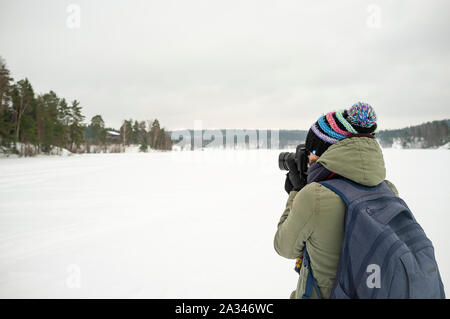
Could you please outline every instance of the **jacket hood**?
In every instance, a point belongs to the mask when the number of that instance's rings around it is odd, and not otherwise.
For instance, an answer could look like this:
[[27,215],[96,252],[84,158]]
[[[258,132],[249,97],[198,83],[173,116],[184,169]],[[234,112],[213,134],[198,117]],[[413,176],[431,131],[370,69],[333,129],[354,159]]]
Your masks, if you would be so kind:
[[386,172],[382,151],[376,139],[364,137],[353,137],[344,139],[329,147],[322,155],[317,162],[321,164],[327,169],[343,177],[365,186],[375,186],[385,180]]

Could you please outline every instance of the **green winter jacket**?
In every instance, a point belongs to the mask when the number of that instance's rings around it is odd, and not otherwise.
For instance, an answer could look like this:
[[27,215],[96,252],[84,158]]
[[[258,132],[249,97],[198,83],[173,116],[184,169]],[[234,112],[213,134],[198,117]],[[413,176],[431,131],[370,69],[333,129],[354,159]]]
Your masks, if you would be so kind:
[[[344,225],[345,205],[342,199],[332,191],[318,183],[313,182],[298,192],[292,191],[289,195],[285,210],[280,219],[274,241],[274,246],[277,253],[285,258],[294,259],[302,255],[305,243],[311,260],[311,267],[321,293],[322,298],[329,298],[335,278],[344,234]],[[364,137],[355,137],[341,140],[327,149],[318,160],[328,170],[362,185],[369,186],[374,186],[385,180],[386,172],[381,148],[375,139]],[[296,290],[291,293],[291,298],[301,298],[304,292],[308,271],[306,267],[301,268]],[[398,196],[395,186],[388,182],[394,193]],[[318,298],[313,290],[312,298]]]

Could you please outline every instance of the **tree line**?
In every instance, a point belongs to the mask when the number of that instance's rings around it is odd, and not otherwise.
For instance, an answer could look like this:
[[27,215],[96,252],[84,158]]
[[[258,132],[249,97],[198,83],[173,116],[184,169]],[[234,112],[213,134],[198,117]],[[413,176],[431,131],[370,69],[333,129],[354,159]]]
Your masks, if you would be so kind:
[[148,148],[164,150],[168,150],[172,149],[172,142],[169,133],[162,127],[157,119],[146,121],[135,121],[131,120],[125,120],[120,128],[120,136],[124,145],[136,144],[140,144],[140,149],[145,152]]
[[157,119],[148,122],[142,121],[124,120],[119,130],[112,128],[107,128],[101,115],[95,115],[88,124],[84,122],[85,117],[82,113],[82,108],[79,101],[75,100],[70,102],[59,96],[53,91],[41,94],[36,94],[30,82],[27,78],[15,82],[11,76],[4,60],[0,56],[0,145],[14,152],[19,153],[18,145],[26,146],[26,150],[23,155],[30,155],[38,153],[50,153],[54,148],[64,149],[78,153],[89,152],[92,145],[101,146],[106,150],[108,145],[120,145],[127,146],[131,144],[140,144],[140,150],[145,152],[149,149],[168,150],[172,149],[172,143],[169,135]]
[[446,119],[447,120],[434,121],[421,124],[400,129],[392,130],[382,130],[376,135],[383,147],[391,147],[395,141],[399,142],[402,147],[407,148],[413,147],[428,148],[435,148],[446,144],[450,142],[450,132],[449,128],[450,120]]

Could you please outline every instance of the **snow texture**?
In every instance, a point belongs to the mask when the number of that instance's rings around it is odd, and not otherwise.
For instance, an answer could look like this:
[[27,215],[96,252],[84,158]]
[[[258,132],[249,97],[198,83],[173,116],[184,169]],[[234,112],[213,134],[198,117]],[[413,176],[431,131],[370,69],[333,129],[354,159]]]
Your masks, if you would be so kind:
[[[0,298],[287,298],[296,285],[298,276],[294,269],[294,261],[279,257],[273,249],[273,238],[288,195],[283,188],[285,175],[277,168],[278,151],[269,150],[239,151],[168,152],[73,155],[69,157],[43,156],[31,158],[0,158]],[[448,150],[409,150],[385,149],[384,153],[387,165],[388,179],[394,183],[434,244],[440,270],[449,295],[450,268],[448,192],[450,181],[448,165],[450,158]]]

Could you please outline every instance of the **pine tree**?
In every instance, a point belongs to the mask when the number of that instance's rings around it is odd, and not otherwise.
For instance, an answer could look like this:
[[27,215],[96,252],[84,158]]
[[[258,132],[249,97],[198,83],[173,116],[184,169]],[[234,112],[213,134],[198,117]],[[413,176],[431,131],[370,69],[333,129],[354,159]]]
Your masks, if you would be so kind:
[[105,145],[106,135],[105,125],[101,115],[95,115],[91,120],[91,124],[88,126],[87,131],[87,138],[94,144],[101,145]]
[[52,147],[59,145],[58,136],[57,132],[60,131],[58,119],[58,107],[61,101],[54,91],[49,91],[51,92],[38,96],[37,101],[37,127],[40,143],[40,148],[43,152],[47,152],[51,151]]
[[78,105],[80,104],[77,100],[73,100],[70,109],[70,125],[69,129],[70,135],[70,150],[73,151],[74,144],[78,149],[83,142],[84,144],[84,135],[85,127],[82,123],[85,117],[82,115],[81,110],[82,108]]
[[147,140],[144,136],[144,138],[142,138],[142,140],[139,150],[143,152],[147,152],[148,151],[148,147]]
[[128,120],[124,120],[122,125],[120,129],[121,139],[123,145],[130,145],[132,142],[132,124],[131,126],[132,120],[126,121]]
[[13,112],[11,103],[12,97],[12,91],[13,87],[11,82],[14,80],[10,76],[10,72],[7,68],[4,61],[0,56],[0,144],[8,143],[13,140]]
[[[16,83],[13,87],[12,102],[14,114],[14,140],[16,143],[21,141],[21,125],[24,117],[26,117],[26,112],[30,112],[35,101],[33,88],[27,78]],[[27,119],[25,128],[29,130],[33,128],[32,127]]]
[[138,141],[142,141],[142,139],[146,139],[146,144],[148,145],[147,139],[146,122],[144,121],[140,121],[138,125]]
[[154,149],[158,149],[158,142],[160,127],[159,121],[156,119],[155,119],[152,124],[150,131],[150,147]]
[[70,139],[69,124],[70,126],[70,109],[65,98],[62,98],[58,106],[58,119],[57,132],[58,146],[61,147],[68,148],[68,146]]
[[139,142],[139,124],[137,120],[135,120],[133,125],[132,132],[132,144],[138,144]]

